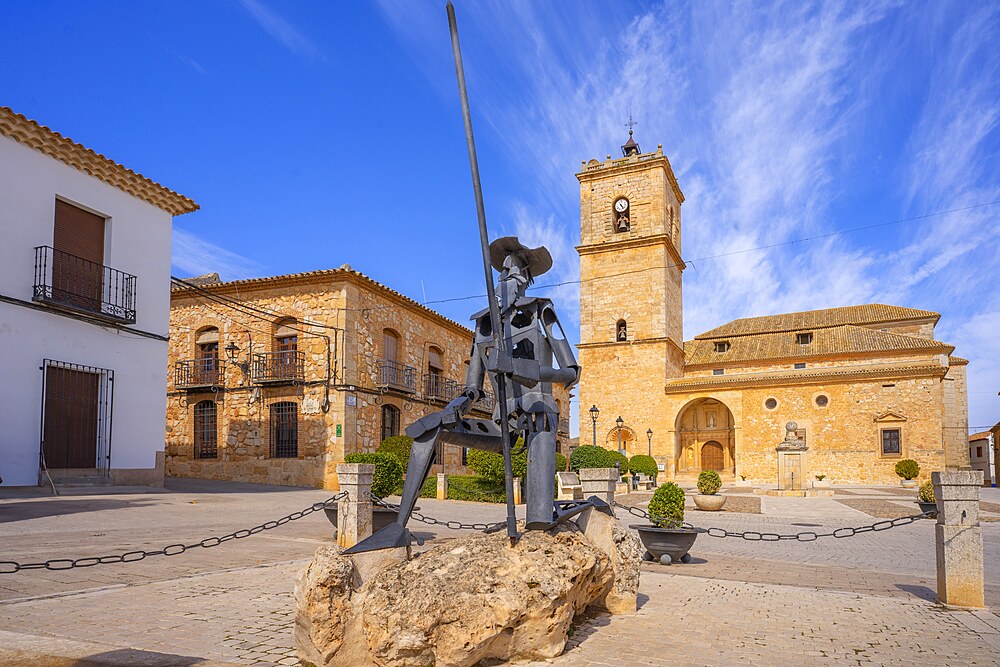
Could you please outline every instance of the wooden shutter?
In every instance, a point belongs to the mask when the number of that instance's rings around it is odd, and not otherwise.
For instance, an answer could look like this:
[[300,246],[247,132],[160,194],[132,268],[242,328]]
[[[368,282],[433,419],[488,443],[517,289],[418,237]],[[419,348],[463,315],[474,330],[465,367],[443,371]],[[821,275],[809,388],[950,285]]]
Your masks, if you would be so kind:
[[105,218],[57,199],[55,203],[53,246],[55,251],[52,265],[53,297],[93,311],[100,312],[103,288],[103,274]]
[[44,451],[46,466],[50,468],[96,468],[97,462],[99,376],[95,373],[83,372],[55,366],[47,366],[46,371],[44,433]]
[[383,359],[390,361],[396,361],[398,352],[398,340],[396,335],[392,332],[388,330],[384,330],[383,341]]
[[55,202],[55,220],[53,242],[53,249],[71,254],[94,263],[103,264],[104,258],[104,238],[105,218],[58,199]]

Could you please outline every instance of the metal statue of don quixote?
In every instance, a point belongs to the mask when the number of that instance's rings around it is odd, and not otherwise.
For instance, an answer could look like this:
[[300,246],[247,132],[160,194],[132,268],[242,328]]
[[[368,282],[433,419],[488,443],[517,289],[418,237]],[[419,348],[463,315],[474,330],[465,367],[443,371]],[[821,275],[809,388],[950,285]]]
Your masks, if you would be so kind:
[[[417,421],[404,430],[413,440],[397,521],[352,547],[346,554],[409,546],[412,538],[406,526],[433,461],[434,451],[439,442],[481,450],[502,452],[504,458],[507,508],[506,529],[512,542],[518,537],[513,497],[512,448],[519,435],[527,449],[526,506],[526,530],[545,530],[597,503],[608,514],[610,509],[595,498],[588,501],[553,501],[559,410],[552,393],[552,383],[561,383],[568,389],[578,382],[581,370],[549,299],[525,296],[528,285],[552,267],[551,255],[544,247],[528,248],[515,237],[498,238],[490,244],[454,8],[450,1],[447,10],[476,204],[489,307],[473,315],[475,333],[463,392],[444,408]],[[473,404],[484,395],[484,384],[488,377],[497,399],[492,420],[473,419],[465,416]],[[500,273],[494,288],[493,269]]]

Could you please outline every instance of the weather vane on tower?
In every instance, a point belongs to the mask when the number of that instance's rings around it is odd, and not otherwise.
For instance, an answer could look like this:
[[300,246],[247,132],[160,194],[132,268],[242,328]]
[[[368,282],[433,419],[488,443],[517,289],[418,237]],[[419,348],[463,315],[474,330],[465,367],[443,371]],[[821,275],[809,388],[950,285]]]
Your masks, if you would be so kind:
[[629,120],[625,125],[629,130],[629,137],[627,142],[621,147],[624,157],[628,157],[631,155],[639,155],[641,151],[638,145],[633,138],[633,128],[639,124],[634,121],[631,113],[631,109],[629,109]]

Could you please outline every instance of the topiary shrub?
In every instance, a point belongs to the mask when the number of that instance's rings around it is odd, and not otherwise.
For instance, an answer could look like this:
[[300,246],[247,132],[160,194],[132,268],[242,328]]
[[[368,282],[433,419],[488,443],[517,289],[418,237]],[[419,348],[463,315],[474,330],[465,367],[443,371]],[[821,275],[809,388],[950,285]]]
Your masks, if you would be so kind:
[[936,499],[932,481],[927,481],[919,487],[918,494],[918,498],[920,502],[931,503],[936,503]]
[[632,457],[628,463],[628,471],[635,474],[643,474],[647,476],[651,479],[655,479],[658,472],[656,461],[650,456],[641,454]]
[[345,463],[361,463],[374,464],[375,468],[374,472],[371,493],[381,498],[399,493],[402,489],[403,479],[403,467],[394,455],[382,452],[356,453],[348,454],[345,458]]
[[697,482],[697,487],[700,493],[704,495],[715,495],[720,489],[722,484],[721,479],[717,472],[713,470],[703,470],[699,475]]
[[648,505],[648,512],[654,525],[661,528],[678,528],[683,524],[684,514],[684,492],[675,482],[668,482],[658,487]]
[[405,469],[408,465],[413,439],[404,435],[399,435],[387,438],[381,442],[377,449],[378,452],[393,455]]
[[609,463],[607,467],[615,467],[617,462],[620,471],[624,476],[628,471],[628,457],[617,451],[607,450],[609,455]]
[[919,476],[920,470],[919,464],[915,461],[910,459],[904,459],[897,462],[895,466],[895,471],[898,476],[906,480],[911,480],[915,479]]
[[611,456],[611,452],[603,448],[590,445],[577,447],[571,454],[570,459],[570,466],[572,470],[577,471],[584,468],[602,468],[613,467],[615,459]]
[[[493,485],[505,486],[503,455],[499,453],[470,449],[467,456],[467,467],[474,471],[478,477]],[[512,456],[512,466],[513,476],[525,479],[527,474],[527,450],[526,450]],[[555,470],[560,471],[565,470],[566,464],[566,458],[557,452]]]

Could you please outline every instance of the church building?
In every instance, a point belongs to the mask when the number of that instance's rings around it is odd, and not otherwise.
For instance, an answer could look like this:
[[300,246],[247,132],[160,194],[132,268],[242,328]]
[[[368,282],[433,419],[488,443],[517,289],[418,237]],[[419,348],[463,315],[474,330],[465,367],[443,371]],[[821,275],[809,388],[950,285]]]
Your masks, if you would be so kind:
[[919,462],[922,480],[936,470],[968,466],[966,360],[951,355],[955,348],[934,338],[939,313],[892,305],[868,304],[734,320],[685,340],[682,327],[682,304],[681,207],[685,199],[662,147],[643,154],[630,133],[621,158],[584,162],[577,176],[581,187],[581,242],[580,361],[584,371],[579,389],[581,443],[624,449],[627,455],[652,453],[666,478],[691,483],[702,469],[717,470],[724,480],[770,484],[779,483],[778,446],[786,437],[786,424],[792,421],[802,455],[782,471],[782,485],[805,489],[819,477],[835,484],[898,484],[894,463],[907,457]]

